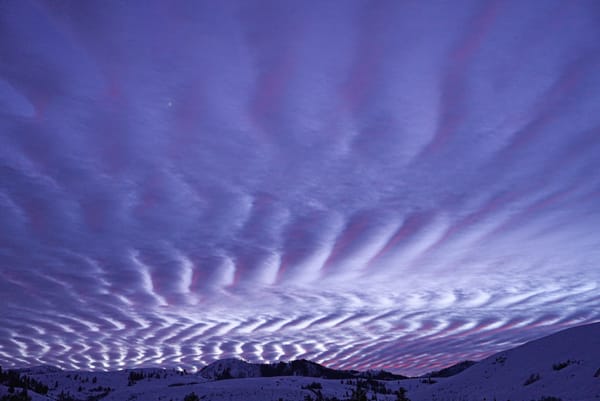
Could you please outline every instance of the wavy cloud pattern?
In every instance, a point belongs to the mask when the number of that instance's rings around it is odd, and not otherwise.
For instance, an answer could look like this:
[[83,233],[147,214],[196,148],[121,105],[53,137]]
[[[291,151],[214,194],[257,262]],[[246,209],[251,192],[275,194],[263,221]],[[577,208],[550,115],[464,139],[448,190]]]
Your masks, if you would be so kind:
[[306,358],[339,368],[382,368],[413,374],[465,359],[475,359],[567,326],[600,320],[600,74],[600,9],[594,0],[530,2],[466,1],[459,2],[340,1],[108,2],[4,1],[0,6],[0,364],[5,367],[47,363],[66,368],[101,369],[156,365],[193,369],[219,358],[238,356],[254,362]]

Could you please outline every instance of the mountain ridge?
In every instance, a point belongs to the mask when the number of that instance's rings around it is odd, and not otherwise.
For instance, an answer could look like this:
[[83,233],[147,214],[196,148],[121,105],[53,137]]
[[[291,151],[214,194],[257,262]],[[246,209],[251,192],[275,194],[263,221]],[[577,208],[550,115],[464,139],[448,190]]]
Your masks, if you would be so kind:
[[379,380],[402,380],[407,378],[407,376],[396,374],[382,370],[375,371],[371,370],[365,371],[332,369],[315,362],[303,359],[286,362],[269,363],[259,364],[247,362],[236,358],[230,358],[222,360],[216,361],[202,368],[199,373],[203,377],[209,379],[218,380],[239,378],[258,377],[296,376],[309,377],[317,377],[327,379],[344,379],[369,378]]

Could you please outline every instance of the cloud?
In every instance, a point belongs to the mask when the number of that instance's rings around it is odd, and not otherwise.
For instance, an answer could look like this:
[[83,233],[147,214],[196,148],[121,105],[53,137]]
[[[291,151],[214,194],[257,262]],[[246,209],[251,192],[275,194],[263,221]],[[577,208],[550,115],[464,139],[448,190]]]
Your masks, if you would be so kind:
[[467,2],[463,5],[342,2],[297,4],[276,2],[105,4],[22,1],[0,5],[0,245],[0,364],[7,367],[46,363],[68,368],[105,369],[150,365],[177,366],[191,370],[218,358],[238,356],[254,361],[306,358],[344,369],[384,368],[411,374],[482,356],[570,325],[597,321],[599,241],[599,119],[597,115],[600,58],[594,3],[584,1],[533,8],[525,3]]

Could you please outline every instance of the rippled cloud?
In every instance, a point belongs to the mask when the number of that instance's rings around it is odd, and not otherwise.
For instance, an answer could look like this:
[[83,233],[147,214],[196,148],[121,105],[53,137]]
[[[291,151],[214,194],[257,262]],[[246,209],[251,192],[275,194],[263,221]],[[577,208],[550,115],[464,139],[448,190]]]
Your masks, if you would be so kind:
[[46,363],[66,368],[99,369],[156,365],[194,369],[219,358],[237,356],[254,362],[308,358],[335,368],[383,368],[414,375],[464,359],[475,359],[568,326],[599,320],[600,200],[600,82],[599,9],[594,1],[532,3],[464,0],[460,4],[350,1],[102,2],[7,1],[0,7],[0,364],[7,367]]

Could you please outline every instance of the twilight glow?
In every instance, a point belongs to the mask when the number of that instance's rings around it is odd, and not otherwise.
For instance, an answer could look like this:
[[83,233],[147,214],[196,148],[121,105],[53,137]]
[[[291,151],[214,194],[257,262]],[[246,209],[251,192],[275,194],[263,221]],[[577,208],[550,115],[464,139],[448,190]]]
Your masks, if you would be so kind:
[[466,359],[475,359],[565,327],[600,320],[600,8],[597,1],[221,1],[6,1],[0,2],[0,363],[6,368],[45,363],[65,368],[102,369],[158,365],[192,370],[221,357],[240,357],[253,362],[307,358],[335,368],[382,368],[411,375]]

